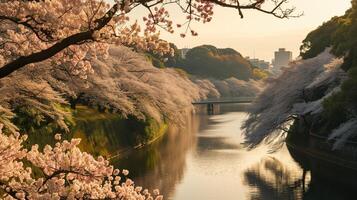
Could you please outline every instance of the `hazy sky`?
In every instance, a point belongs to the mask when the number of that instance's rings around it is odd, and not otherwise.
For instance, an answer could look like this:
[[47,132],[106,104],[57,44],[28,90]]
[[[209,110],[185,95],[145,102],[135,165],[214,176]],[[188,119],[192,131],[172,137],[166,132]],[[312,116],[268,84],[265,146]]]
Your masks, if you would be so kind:
[[[195,23],[192,28],[197,31],[200,36],[192,37],[192,36],[184,38],[179,37],[179,33],[171,34],[161,30],[162,38],[174,43],[180,48],[185,47],[192,47],[203,44],[211,44],[220,47],[230,47],[235,49],[245,56],[255,57],[269,61],[273,58],[273,52],[280,47],[284,47],[292,51],[294,57],[298,57],[299,47],[301,42],[309,32],[317,27],[324,22],[337,15],[342,15],[350,6],[350,0],[290,0],[289,3],[297,8],[297,12],[304,12],[304,16],[299,18],[287,19],[277,19],[272,16],[253,11],[244,11],[245,18],[241,20],[236,10],[216,7],[214,11],[215,16],[212,22],[204,24],[200,23]],[[170,10],[173,19],[180,23],[184,21],[179,14],[178,8]],[[144,10],[138,9],[132,18],[138,17],[143,14]]]

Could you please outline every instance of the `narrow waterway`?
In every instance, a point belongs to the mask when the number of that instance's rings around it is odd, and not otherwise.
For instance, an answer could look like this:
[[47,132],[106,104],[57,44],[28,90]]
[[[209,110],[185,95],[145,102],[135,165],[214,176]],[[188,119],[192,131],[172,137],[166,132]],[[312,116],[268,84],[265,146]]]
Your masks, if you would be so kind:
[[[191,117],[186,126],[172,130],[164,137],[153,144],[128,155],[123,155],[121,159],[115,161],[115,165],[120,168],[130,169],[129,177],[133,179],[137,184],[151,189],[159,188],[167,200],[228,200],[261,199],[265,200],[290,199],[305,199],[304,195],[308,194],[310,177],[308,172],[305,178],[305,184],[303,184],[303,170],[291,156],[288,150],[285,146],[277,152],[272,154],[268,153],[268,147],[263,146],[248,152],[241,144],[243,140],[240,127],[247,115],[245,111],[247,105],[241,104],[221,106],[214,115],[208,115],[204,112],[199,112]],[[308,199],[320,199],[314,195],[320,193],[314,190]]]

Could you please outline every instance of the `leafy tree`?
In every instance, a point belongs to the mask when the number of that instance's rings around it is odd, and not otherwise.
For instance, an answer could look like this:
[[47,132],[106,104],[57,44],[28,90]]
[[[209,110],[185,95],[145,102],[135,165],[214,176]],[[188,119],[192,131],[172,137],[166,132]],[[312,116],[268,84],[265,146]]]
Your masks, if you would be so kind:
[[265,79],[269,77],[271,74],[269,72],[259,68],[254,67],[256,68],[253,68],[253,78],[257,80]]
[[[357,64],[357,0],[352,0],[352,8],[346,11],[345,15],[339,17],[335,17],[310,33],[303,42],[301,54],[305,58],[312,57],[324,50],[327,46],[332,48],[331,52],[337,56],[344,57],[344,62],[341,68],[348,72],[348,79],[341,86],[341,91],[324,100],[324,111],[321,117],[322,122],[318,125],[322,126],[320,132],[328,133],[332,132],[330,139],[337,139],[341,142],[336,143],[335,147],[341,147],[347,139],[355,137],[356,126],[357,110],[356,92],[357,90],[357,78],[356,74]],[[347,129],[351,132],[346,131]]]
[[233,77],[243,80],[249,80],[253,75],[252,67],[249,62],[242,57],[239,53],[232,49],[217,49],[216,47],[209,45],[204,45],[193,48],[188,51],[181,67],[189,73],[200,77],[222,79]]
[[178,67],[182,65],[183,61],[181,54],[181,52],[177,47],[175,44],[171,43],[170,42],[170,47],[172,48],[174,53],[173,56],[171,56],[167,57],[167,60],[165,61],[165,65],[169,67]]
[[314,57],[318,54],[324,51],[324,49],[328,47],[332,47],[332,52],[337,56],[345,56],[345,61],[343,67],[346,71],[352,67],[357,66],[357,50],[356,52],[357,41],[356,37],[357,31],[357,0],[352,0],[352,8],[346,11],[345,15],[338,17],[334,17],[329,21],[325,23],[321,26],[307,35],[303,42],[302,46],[300,47],[301,51],[301,56],[304,58],[309,58]]
[[328,47],[332,45],[332,36],[337,29],[339,25],[338,23],[339,19],[338,17],[334,17],[329,21],[325,23],[317,29],[309,33],[305,39],[304,38],[303,43],[300,49],[302,58],[306,59],[315,57],[322,52]]

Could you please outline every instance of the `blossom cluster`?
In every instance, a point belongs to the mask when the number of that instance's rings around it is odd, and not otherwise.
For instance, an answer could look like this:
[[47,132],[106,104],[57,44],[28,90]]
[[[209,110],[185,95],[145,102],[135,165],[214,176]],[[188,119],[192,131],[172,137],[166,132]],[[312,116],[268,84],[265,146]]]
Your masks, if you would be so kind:
[[[176,24],[177,28],[185,29],[179,36],[185,37],[189,31],[192,36],[198,36],[197,32],[191,28],[191,21],[211,22],[214,13],[213,9],[215,5],[239,10],[239,15],[243,18],[242,9],[253,9],[282,18],[287,18],[295,9],[281,9],[282,5],[289,1],[283,0],[271,0],[272,9],[265,10],[261,7],[266,1],[258,0],[246,2],[219,0],[200,0],[188,1],[154,0],[144,1],[132,0],[114,1],[114,5],[106,1],[94,0],[62,0],[42,1],[2,0],[0,4],[0,66],[8,66],[0,75],[3,77],[23,66],[50,59],[54,65],[69,64],[69,72],[84,79],[93,72],[89,60],[97,55],[106,54],[109,44],[118,44],[143,50],[164,54],[172,53],[169,43],[160,39],[158,27],[172,33],[174,32],[174,26],[167,8],[169,4],[176,4],[186,18],[184,23]],[[131,11],[140,6],[145,8],[148,12],[143,19],[145,27],[141,28],[136,21],[131,23],[128,16]],[[25,62],[15,62],[20,58]]]
[[[41,151],[37,145],[33,145],[29,151],[23,147],[23,143],[27,138],[26,134],[22,136],[18,133],[3,133],[3,124],[0,124],[0,193],[4,199],[106,199],[161,200],[163,199],[158,190],[154,190],[152,194],[147,190],[135,185],[133,181],[127,177],[128,171],[115,169],[102,157],[95,158],[91,155],[79,150],[78,145],[81,139],[73,139],[70,141],[58,141],[54,147],[47,145]],[[39,170],[41,175],[35,175],[34,172],[39,173]],[[61,139],[57,134],[56,139]]]
[[[323,103],[324,99],[338,91],[345,74],[340,68],[342,63],[342,59],[335,58],[332,54],[329,53],[329,49],[327,49],[316,57],[304,60],[299,60],[292,63],[283,72],[279,77],[269,80],[269,83],[261,94],[257,98],[249,110],[249,117],[242,126],[245,130],[246,142],[250,147],[254,147],[263,142],[278,144],[284,141],[285,133],[293,121],[298,118],[308,114],[314,114],[323,112]],[[306,98],[306,91],[316,88],[321,88],[322,86],[328,88],[324,92],[322,98],[312,99]]]
[[159,39],[157,31],[145,31],[142,36],[138,23],[130,24],[129,19],[124,11],[115,11],[111,19],[105,24],[103,28],[98,28],[101,19],[107,16],[111,6],[103,1],[93,0],[67,0],[45,1],[29,1],[16,0],[12,1],[0,1],[0,22],[0,67],[22,56],[28,56],[49,49],[65,39],[71,36],[88,31],[93,33],[91,41],[85,41],[68,47],[51,57],[51,64],[58,65],[68,65],[71,73],[85,79],[88,74],[93,73],[89,59],[107,53],[108,44],[119,44],[129,46],[133,46],[140,49],[168,53],[171,49],[167,43]]

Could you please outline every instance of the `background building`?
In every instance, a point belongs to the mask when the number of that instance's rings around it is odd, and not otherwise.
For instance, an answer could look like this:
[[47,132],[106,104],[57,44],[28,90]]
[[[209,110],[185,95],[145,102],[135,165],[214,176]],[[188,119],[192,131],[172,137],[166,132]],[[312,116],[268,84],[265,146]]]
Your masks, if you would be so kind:
[[292,60],[292,52],[290,51],[286,51],[285,48],[279,48],[279,50],[274,53],[274,58],[272,62],[273,67],[278,70],[279,70],[283,67],[287,67],[288,65]]
[[270,65],[270,63],[266,61],[254,58],[252,60],[250,57],[246,57],[246,58],[251,64],[252,65],[261,69],[265,70],[269,69]]

